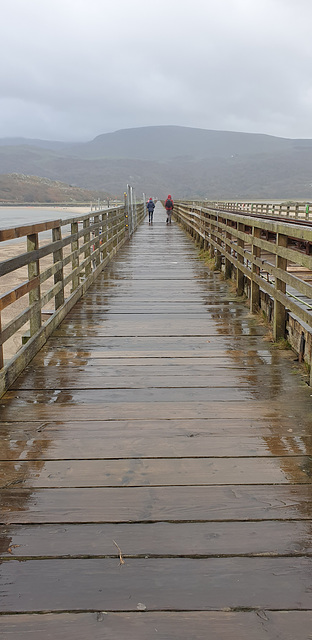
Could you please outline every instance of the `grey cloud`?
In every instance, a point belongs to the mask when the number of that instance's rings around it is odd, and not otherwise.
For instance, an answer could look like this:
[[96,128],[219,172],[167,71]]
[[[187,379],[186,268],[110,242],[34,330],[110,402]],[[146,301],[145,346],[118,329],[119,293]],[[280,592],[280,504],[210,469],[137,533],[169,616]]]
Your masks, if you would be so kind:
[[52,3],[47,0],[13,0],[2,8],[3,44],[6,55],[0,69],[0,136],[22,136],[72,140],[89,139],[101,133],[127,127],[163,124],[174,124],[220,129],[229,129],[268,133],[288,137],[312,137],[312,124],[310,117],[312,102],[312,85],[311,76],[312,48],[310,34],[312,7],[308,1],[276,0],[196,0],[160,0],[152,5],[142,0],[56,0]]

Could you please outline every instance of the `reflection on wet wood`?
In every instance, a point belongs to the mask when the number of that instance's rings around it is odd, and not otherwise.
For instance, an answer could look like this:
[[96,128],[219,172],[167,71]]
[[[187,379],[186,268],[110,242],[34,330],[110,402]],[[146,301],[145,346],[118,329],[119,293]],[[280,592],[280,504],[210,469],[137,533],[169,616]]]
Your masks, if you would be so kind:
[[311,473],[312,467],[309,457],[264,458],[232,458],[224,459],[202,458],[197,456],[196,458],[138,459],[98,460],[94,459],[91,466],[88,460],[39,461],[2,462],[0,472],[0,488],[7,488],[17,483],[20,487],[50,488],[57,487],[92,487],[169,486],[217,485],[287,484],[290,480],[294,483],[304,483],[308,484],[312,483]]
[[[85,397],[86,403],[79,405],[74,402],[70,391],[67,392],[68,403],[54,403],[53,408],[53,420],[84,421],[90,417],[90,411],[96,411],[95,418],[99,420],[122,420],[126,419],[137,420],[144,419],[147,411],[150,419],[154,420],[179,419],[196,419],[201,418],[237,420],[240,416],[244,419],[253,419],[255,412],[260,418],[261,414],[265,420],[269,418],[276,419],[279,415],[278,410],[274,408],[255,401],[239,402],[239,393],[235,402],[200,402],[196,401],[192,402],[148,402],[148,408],[144,402],[110,402],[106,404],[98,402],[95,410],[93,402],[87,403],[88,399],[87,393]],[[25,421],[47,421],[51,419],[53,399],[49,398],[48,403],[34,404],[35,397],[29,404],[12,400],[12,402],[3,403],[2,414],[4,420],[19,421],[22,410]]]
[[[196,458],[200,457],[233,458],[233,465],[236,458],[242,456],[252,457],[261,456],[282,456],[286,459],[291,456],[312,456],[312,438],[308,436],[289,436],[284,438],[265,436],[262,429],[263,437],[243,435],[243,427],[239,432],[241,437],[235,437],[236,425],[227,429],[220,424],[220,432],[227,435],[210,435],[208,430],[200,432],[196,428],[171,434],[159,422],[159,430],[151,428],[147,422],[139,429],[127,431],[112,427],[110,423],[100,424],[97,429],[92,426],[87,433],[83,429],[84,423],[79,423],[70,429],[70,434],[60,426],[50,427],[44,423],[42,429],[39,422],[27,427],[27,432],[12,431],[9,443],[7,436],[0,440],[0,460],[18,460],[22,454],[24,460],[73,460],[147,458]],[[303,457],[303,466],[308,470],[310,461]],[[244,429],[251,431],[249,423]],[[0,434],[6,432],[0,429]],[[256,425],[253,429],[258,432]],[[288,463],[281,459],[281,463]]]
[[[311,397],[292,354],[275,350],[263,338],[264,329],[234,297],[226,283],[197,260],[195,249],[179,229],[155,223],[152,230],[146,224],[88,291],[1,402],[0,443],[1,474],[0,547],[2,562],[0,609],[5,615],[0,618],[2,632],[13,640],[46,638],[136,640],[155,637],[200,640],[206,637],[243,640],[273,639],[307,640],[312,621],[311,576],[312,549],[311,460]],[[43,615],[22,615],[36,610]],[[119,549],[126,564],[120,564]]]
[[240,386],[241,388],[250,386],[248,381],[239,380],[239,376],[224,373],[222,376],[207,375],[197,376],[174,376],[172,379],[171,375],[135,376],[134,373],[130,376],[112,376],[106,377],[106,370],[102,376],[99,371],[97,376],[93,373],[86,374],[73,371],[71,376],[69,372],[64,375],[50,371],[48,378],[43,374],[30,375],[26,377],[24,383],[19,383],[19,389],[54,389],[58,386],[62,386],[62,390],[71,389],[112,389],[116,388],[133,389],[160,388],[164,389],[169,388],[183,388],[202,387],[206,389],[208,384],[210,388],[228,388]]
[[312,519],[311,485],[290,486],[284,485],[245,486],[167,487],[87,488],[27,489],[20,489],[17,484],[14,488],[2,490],[2,523],[7,524],[37,523],[108,522],[207,521],[252,520],[306,520]]

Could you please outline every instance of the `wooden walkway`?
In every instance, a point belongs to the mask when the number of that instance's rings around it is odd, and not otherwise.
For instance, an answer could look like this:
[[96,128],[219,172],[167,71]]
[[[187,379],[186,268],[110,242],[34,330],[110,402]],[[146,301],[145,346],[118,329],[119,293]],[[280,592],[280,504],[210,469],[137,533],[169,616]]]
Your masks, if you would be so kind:
[[218,274],[212,273],[200,262],[193,244],[175,224],[166,228],[164,210],[158,204],[153,227],[146,222],[77,305],[1,402],[1,519],[0,628],[2,640],[93,639],[126,640],[172,639],[306,640],[312,637],[312,417],[311,390],[300,376],[292,353],[273,349],[261,327]]

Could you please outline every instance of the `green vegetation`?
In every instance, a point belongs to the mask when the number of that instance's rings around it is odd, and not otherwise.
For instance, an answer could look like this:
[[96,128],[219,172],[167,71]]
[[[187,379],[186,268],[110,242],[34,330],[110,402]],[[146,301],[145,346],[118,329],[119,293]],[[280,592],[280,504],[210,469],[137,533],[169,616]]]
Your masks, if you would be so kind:
[[215,259],[211,257],[209,251],[207,251],[203,249],[201,249],[198,254],[198,256],[210,270],[214,271],[216,270]]
[[273,342],[273,347],[282,350],[292,350],[292,347],[288,340],[285,338],[280,338],[275,342]]

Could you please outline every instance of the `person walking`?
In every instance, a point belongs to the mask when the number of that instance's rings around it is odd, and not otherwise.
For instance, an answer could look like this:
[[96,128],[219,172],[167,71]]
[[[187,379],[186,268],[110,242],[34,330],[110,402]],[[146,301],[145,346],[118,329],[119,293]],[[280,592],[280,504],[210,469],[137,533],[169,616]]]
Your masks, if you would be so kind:
[[149,223],[152,223],[153,221],[153,215],[155,207],[155,205],[152,199],[153,198],[150,198],[147,203],[147,208],[149,215]]
[[165,202],[165,207],[167,215],[166,224],[171,224],[171,219],[172,211],[174,206],[173,201],[170,194],[168,196]]

